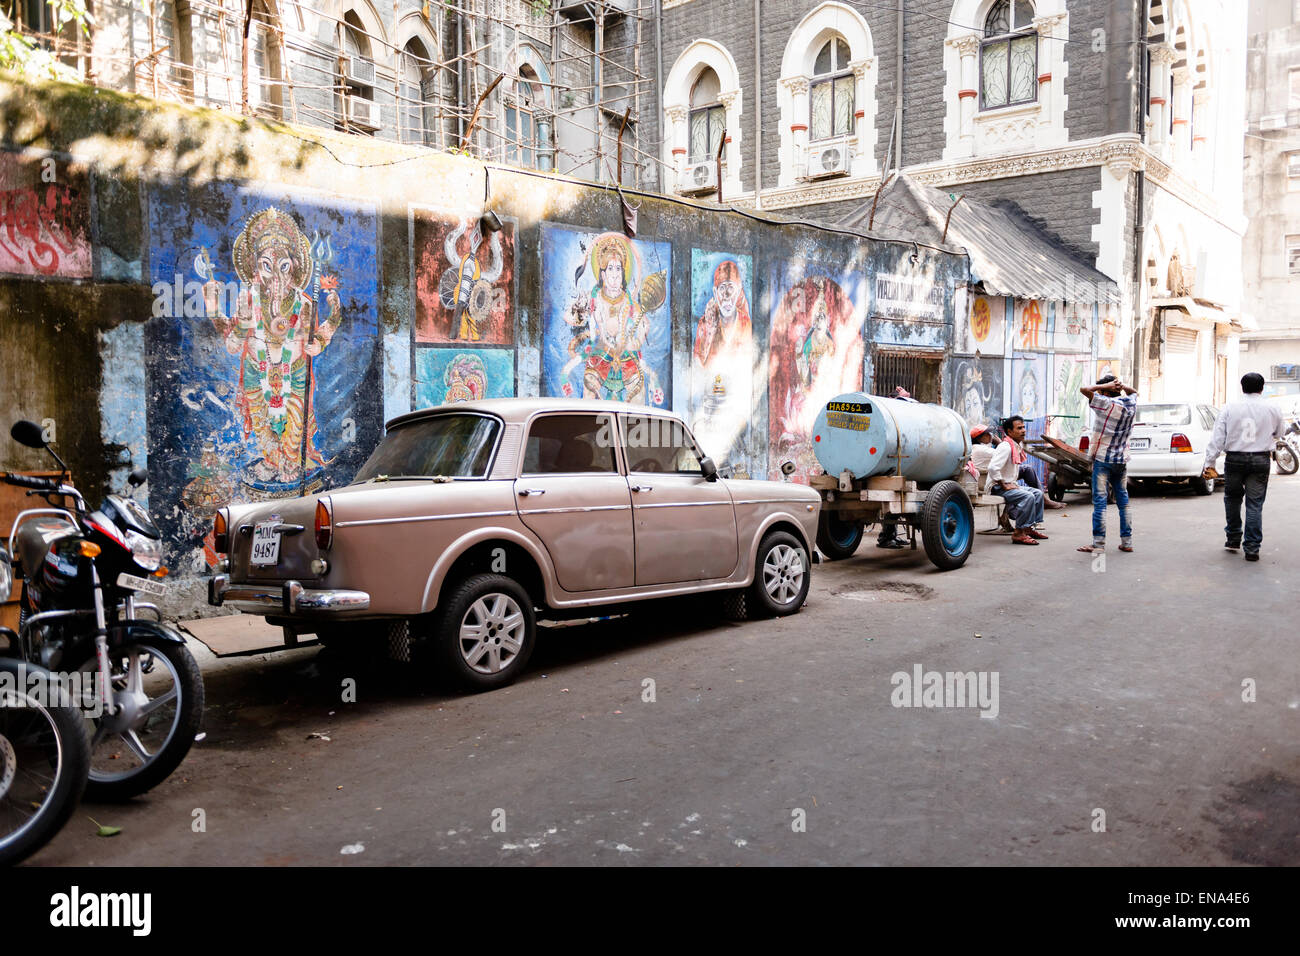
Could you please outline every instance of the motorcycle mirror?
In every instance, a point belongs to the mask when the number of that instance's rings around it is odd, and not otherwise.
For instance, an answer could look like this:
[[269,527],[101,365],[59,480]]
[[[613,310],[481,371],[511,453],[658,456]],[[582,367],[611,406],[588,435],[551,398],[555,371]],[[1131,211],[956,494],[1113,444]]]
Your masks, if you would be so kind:
[[44,433],[41,426],[33,422],[25,420],[20,420],[11,427],[11,437],[19,443],[27,447],[36,449],[45,448],[47,443],[44,438]]
[[130,472],[127,480],[130,485],[137,487],[145,483],[148,479],[147,469],[143,468],[137,468]]

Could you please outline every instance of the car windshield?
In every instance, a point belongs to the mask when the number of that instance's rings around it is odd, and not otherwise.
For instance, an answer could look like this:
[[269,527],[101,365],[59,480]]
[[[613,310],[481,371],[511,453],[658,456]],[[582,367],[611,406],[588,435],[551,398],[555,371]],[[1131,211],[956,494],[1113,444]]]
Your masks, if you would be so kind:
[[354,484],[382,476],[390,479],[444,476],[466,478],[485,477],[500,427],[497,420],[485,416],[466,414],[447,414],[406,423],[390,430],[354,478]]
[[1183,404],[1147,404],[1138,406],[1137,415],[1137,422],[1142,424],[1165,425],[1191,425],[1191,410],[1189,405]]

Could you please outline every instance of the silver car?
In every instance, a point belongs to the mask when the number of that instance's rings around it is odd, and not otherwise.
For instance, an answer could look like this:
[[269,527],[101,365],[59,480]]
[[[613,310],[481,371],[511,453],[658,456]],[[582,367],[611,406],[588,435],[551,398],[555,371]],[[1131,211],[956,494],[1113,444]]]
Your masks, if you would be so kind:
[[723,479],[678,416],[624,403],[551,399],[497,399],[429,408],[396,418],[351,485],[302,498],[226,506],[216,514],[217,551],[229,555],[210,585],[209,602],[256,614],[286,628],[286,642],[314,632],[326,643],[386,635],[400,658],[428,652],[464,684],[476,689],[502,686],[518,677],[534,647],[537,618],[591,616],[634,601],[715,591],[749,615],[784,615],[796,612],[806,600],[820,501],[817,491],[795,483]]

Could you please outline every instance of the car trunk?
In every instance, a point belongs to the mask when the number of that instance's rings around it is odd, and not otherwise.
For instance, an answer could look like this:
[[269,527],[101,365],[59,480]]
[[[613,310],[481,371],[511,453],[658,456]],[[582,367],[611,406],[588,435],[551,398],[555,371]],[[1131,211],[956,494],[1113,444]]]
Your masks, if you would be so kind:
[[1130,454],[1168,453],[1172,436],[1176,430],[1176,426],[1145,423],[1138,422],[1133,425],[1130,436],[1129,447]]
[[[316,578],[311,569],[311,561],[319,555],[315,540],[315,509],[319,495],[304,498],[284,499],[259,504],[247,510],[241,510],[232,522],[230,530],[230,564],[232,581],[256,581],[299,580]],[[256,527],[273,521],[285,525],[302,526],[300,532],[284,531],[279,534],[279,554],[274,564],[256,565],[251,561]]]

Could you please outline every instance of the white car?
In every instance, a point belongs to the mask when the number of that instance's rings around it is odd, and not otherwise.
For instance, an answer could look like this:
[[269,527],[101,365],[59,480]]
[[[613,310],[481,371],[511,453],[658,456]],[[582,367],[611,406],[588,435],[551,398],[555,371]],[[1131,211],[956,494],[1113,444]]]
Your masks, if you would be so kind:
[[1138,405],[1137,417],[1130,435],[1128,477],[1149,482],[1166,481],[1188,481],[1196,494],[1209,495],[1213,490],[1213,482],[1201,477],[1205,455],[1219,411],[1210,405],[1190,403],[1147,403]]

